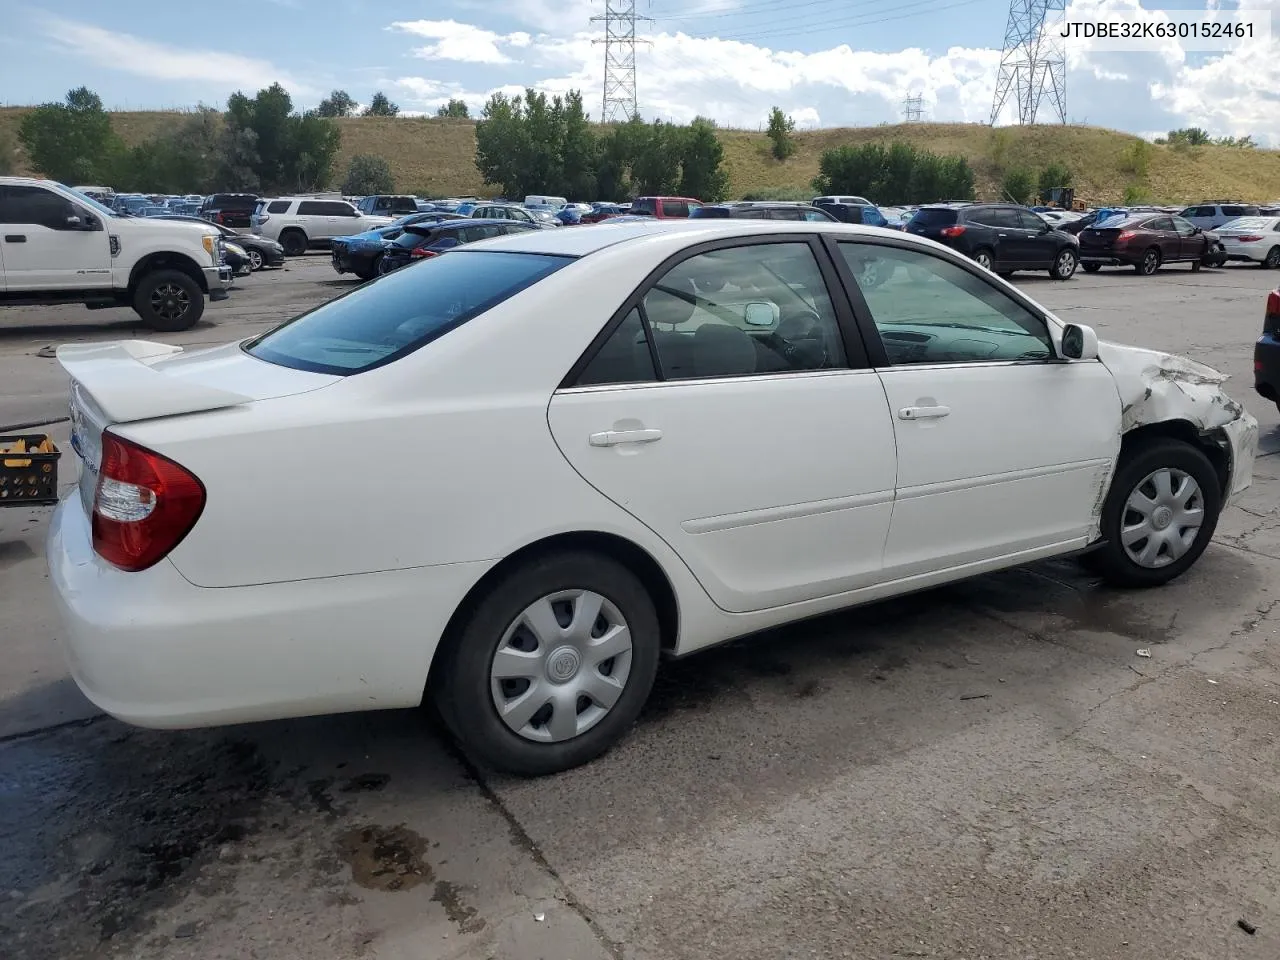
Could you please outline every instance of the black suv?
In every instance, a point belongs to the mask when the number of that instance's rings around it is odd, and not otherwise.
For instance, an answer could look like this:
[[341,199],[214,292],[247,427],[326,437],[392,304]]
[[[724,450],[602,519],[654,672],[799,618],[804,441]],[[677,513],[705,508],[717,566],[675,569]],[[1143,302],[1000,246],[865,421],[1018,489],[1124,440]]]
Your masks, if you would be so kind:
[[211,195],[204,200],[198,212],[200,217],[230,228],[250,228],[252,215],[259,199],[257,195],[245,194],[219,193]]
[[979,204],[958,205],[930,205],[920,207],[905,226],[905,231],[938,241],[970,257],[980,265],[1005,277],[1017,270],[1047,270],[1054,279],[1064,280],[1073,276],[1079,261],[1079,240],[1070,234],[1052,227],[1028,208],[1010,204]]
[[705,205],[691,209],[689,218],[735,218],[822,222],[836,222],[835,217],[813,205],[800,203],[743,201]]

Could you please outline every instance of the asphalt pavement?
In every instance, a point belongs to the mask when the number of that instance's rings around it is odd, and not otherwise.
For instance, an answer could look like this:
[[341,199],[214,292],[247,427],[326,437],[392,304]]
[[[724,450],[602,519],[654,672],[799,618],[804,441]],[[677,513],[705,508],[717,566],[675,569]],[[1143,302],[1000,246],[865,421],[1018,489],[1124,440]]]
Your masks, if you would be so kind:
[[[637,730],[601,761],[557,777],[523,782],[476,770],[456,755],[425,711],[399,711],[176,733],[141,732],[100,716],[73,687],[59,657],[42,550],[48,509],[0,509],[0,956],[8,960],[68,960],[79,957],[436,960],[678,960],[686,958],[1126,958],[1230,960],[1280,957],[1280,640],[1280,414],[1252,392],[1251,351],[1276,274],[1245,266],[1198,272],[1175,266],[1149,278],[1113,270],[1057,283],[1030,274],[1018,283],[1065,319],[1093,325],[1104,338],[1181,352],[1232,374],[1228,389],[1260,419],[1262,449],[1252,490],[1223,516],[1215,542],[1188,576],[1155,592],[1109,591],[1070,561],[1040,564],[805,623],[667,665]],[[210,346],[256,333],[349,288],[319,255],[246,279],[191,332],[158,336],[135,328],[129,312],[23,308],[0,311],[0,426],[40,421],[65,448],[66,383],[48,349],[59,343],[136,337]]]

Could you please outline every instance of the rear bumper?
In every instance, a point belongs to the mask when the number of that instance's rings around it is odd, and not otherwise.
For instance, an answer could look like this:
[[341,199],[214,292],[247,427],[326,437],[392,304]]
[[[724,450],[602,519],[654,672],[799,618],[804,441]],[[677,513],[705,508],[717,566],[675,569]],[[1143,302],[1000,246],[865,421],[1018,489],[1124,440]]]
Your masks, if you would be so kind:
[[1224,243],[1225,257],[1227,261],[1244,262],[1262,262],[1266,257],[1268,253],[1276,244],[1272,242],[1253,244],[1235,244],[1229,245]]
[[1259,395],[1274,402],[1280,403],[1280,338],[1275,334],[1265,334],[1256,342],[1254,350],[1255,388]]
[[141,573],[125,573],[105,563],[92,550],[87,518],[76,490],[58,506],[50,522],[47,554],[56,607],[63,626],[58,637],[75,683],[96,706],[124,722],[147,727],[176,729],[342,712],[416,706],[420,702],[437,641],[460,600],[490,564],[456,564],[394,572],[255,586],[211,589],[192,586],[167,559]]
[[1115,253],[1104,253],[1085,251],[1080,251],[1078,261],[1082,264],[1095,264],[1107,266],[1114,266],[1131,265],[1133,261]]

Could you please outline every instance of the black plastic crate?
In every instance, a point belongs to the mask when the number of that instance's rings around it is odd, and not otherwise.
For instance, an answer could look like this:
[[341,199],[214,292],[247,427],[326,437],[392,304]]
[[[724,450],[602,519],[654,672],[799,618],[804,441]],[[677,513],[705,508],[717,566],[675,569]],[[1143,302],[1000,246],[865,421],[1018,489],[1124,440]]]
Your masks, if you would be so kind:
[[[54,504],[58,502],[58,464],[61,454],[50,438],[41,434],[18,434],[14,435],[0,435],[0,507]],[[47,443],[52,452],[6,452],[23,440],[28,451]]]

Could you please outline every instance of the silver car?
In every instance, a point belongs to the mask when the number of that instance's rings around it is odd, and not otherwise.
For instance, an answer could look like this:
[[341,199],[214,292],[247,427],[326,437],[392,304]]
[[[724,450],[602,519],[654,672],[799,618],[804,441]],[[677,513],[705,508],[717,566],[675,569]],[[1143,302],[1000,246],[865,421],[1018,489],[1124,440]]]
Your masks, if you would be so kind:
[[1260,263],[1266,269],[1280,268],[1280,216],[1249,216],[1231,220],[1215,231],[1223,245],[1228,261]]

